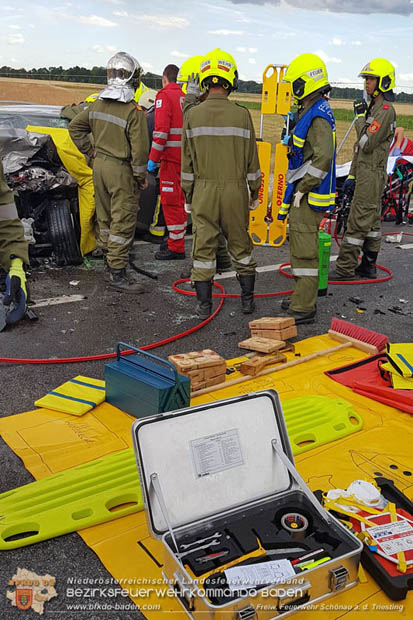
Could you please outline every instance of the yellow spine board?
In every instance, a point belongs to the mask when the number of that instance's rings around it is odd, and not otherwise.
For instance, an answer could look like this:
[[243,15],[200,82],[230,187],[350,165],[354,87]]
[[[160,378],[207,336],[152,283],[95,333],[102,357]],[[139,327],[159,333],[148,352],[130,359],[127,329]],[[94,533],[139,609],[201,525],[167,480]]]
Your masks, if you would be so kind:
[[277,217],[282,201],[286,187],[286,177],[288,166],[288,158],[287,160],[288,147],[283,144],[277,144],[275,148],[274,179],[273,183],[272,204],[272,221],[269,227],[269,235],[268,242],[270,246],[279,247],[285,242],[287,234],[287,225],[288,217],[283,220],[278,220]]
[[249,230],[252,240],[255,245],[263,245],[267,240],[267,234],[268,226],[265,220],[267,214],[270,170],[271,162],[271,144],[266,142],[257,141],[257,146],[261,172],[261,186],[259,192],[259,205],[256,210],[250,211]]
[[263,74],[263,83],[261,103],[261,114],[276,114],[277,96],[278,73],[275,65],[268,65]]

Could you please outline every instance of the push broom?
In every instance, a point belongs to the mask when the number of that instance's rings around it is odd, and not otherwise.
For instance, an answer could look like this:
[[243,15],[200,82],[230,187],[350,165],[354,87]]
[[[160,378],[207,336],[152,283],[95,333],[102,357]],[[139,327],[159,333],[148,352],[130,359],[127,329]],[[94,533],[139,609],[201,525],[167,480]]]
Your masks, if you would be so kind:
[[262,376],[292,367],[323,356],[329,355],[350,347],[354,347],[370,355],[374,355],[383,351],[389,341],[388,337],[382,334],[337,318],[333,318],[331,324],[328,334],[334,340],[341,342],[341,344],[331,348],[319,351],[275,367],[268,368],[261,371],[254,375],[247,375],[225,382],[196,391],[191,393],[191,398],[224,388],[232,386]]

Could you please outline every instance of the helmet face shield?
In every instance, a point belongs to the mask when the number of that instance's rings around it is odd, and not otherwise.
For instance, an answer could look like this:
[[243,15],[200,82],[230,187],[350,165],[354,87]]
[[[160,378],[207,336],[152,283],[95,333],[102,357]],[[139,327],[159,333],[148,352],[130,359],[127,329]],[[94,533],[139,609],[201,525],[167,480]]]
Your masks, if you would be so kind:
[[359,76],[365,79],[368,77],[373,77],[377,78],[377,87],[379,91],[385,93],[391,90],[395,87],[395,70],[393,65],[388,60],[381,58],[376,58],[367,63],[360,72]]
[[304,96],[305,88],[305,81],[301,78],[297,78],[292,84],[292,91],[294,96],[298,99],[302,98]]
[[136,88],[140,82],[140,77],[142,73],[142,69],[137,60],[129,54],[124,52],[119,52],[109,59],[107,66],[107,81],[109,86],[123,86],[133,81],[132,85]]

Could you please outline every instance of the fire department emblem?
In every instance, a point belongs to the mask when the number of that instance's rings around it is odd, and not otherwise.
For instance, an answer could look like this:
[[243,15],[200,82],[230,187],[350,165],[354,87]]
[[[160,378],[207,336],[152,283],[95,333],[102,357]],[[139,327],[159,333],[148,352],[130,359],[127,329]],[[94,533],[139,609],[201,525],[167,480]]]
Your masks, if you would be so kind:
[[32,604],[33,600],[33,590],[30,588],[18,588],[15,593],[16,603],[17,607],[22,610],[26,610],[30,608]]
[[39,575],[26,569],[18,568],[16,572],[10,580],[8,585],[15,588],[15,590],[7,590],[6,594],[6,598],[11,601],[12,606],[16,607],[21,610],[26,610],[30,609],[43,616],[45,603],[57,596],[55,585],[55,577],[49,574],[43,575]]

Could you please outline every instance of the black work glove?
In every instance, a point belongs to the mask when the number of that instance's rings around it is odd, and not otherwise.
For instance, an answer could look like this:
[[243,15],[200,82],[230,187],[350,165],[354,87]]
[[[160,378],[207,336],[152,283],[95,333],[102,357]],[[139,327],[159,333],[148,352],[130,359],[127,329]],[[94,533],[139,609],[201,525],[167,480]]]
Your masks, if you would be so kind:
[[367,104],[364,100],[360,101],[355,100],[353,104],[354,114],[358,117],[364,116],[367,110]]
[[355,186],[355,179],[356,178],[348,176],[346,180],[343,185],[343,196],[345,196],[350,200],[351,200],[354,194]]

